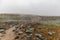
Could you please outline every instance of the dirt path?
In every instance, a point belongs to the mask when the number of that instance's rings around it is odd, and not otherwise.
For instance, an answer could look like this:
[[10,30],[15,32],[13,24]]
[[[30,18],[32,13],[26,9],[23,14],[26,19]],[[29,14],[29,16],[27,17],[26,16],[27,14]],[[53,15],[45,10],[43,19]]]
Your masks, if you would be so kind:
[[4,37],[3,36],[1,40],[14,40],[15,35],[13,31],[12,31],[14,27],[9,29],[6,31],[6,33]]

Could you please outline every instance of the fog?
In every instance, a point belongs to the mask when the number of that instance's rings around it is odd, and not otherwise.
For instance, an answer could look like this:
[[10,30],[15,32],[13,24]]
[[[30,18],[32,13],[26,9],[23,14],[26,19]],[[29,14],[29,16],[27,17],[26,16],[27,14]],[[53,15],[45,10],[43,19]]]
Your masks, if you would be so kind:
[[16,13],[19,14],[30,14],[35,15],[48,16],[60,16],[60,0],[0,0],[0,13],[5,13],[9,14],[9,13],[13,14],[11,13],[16,14]]

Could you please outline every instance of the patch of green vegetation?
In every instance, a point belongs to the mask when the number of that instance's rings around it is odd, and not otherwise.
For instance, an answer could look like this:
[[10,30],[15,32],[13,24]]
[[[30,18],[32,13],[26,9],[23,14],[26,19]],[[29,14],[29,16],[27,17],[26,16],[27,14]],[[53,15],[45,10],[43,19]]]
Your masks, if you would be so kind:
[[51,25],[60,26],[60,23],[49,21],[43,21],[39,23],[44,24]]

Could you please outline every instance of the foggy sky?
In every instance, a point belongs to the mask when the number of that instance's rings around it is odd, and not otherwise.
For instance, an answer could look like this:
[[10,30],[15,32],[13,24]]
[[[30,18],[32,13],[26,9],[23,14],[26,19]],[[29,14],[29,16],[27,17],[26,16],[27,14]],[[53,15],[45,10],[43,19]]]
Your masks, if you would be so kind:
[[13,13],[24,14],[31,14],[35,15],[48,16],[60,16],[60,0],[0,0],[0,13],[11,13],[15,14]]

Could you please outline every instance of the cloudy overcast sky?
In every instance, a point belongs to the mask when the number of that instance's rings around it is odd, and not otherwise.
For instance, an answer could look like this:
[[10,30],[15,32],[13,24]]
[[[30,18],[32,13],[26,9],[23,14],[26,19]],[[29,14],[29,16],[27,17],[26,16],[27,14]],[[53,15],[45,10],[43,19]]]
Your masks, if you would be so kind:
[[27,14],[39,15],[44,16],[60,16],[60,0],[0,0],[0,13],[14,13]]

